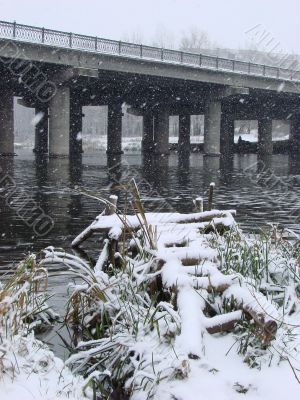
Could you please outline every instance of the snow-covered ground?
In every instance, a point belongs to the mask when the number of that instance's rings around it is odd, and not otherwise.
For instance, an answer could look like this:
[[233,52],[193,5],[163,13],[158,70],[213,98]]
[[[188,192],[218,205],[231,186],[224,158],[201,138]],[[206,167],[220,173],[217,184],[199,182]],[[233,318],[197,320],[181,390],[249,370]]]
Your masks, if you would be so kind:
[[[235,134],[234,139],[235,143],[237,143],[241,135],[242,140],[255,143],[256,142],[258,142],[258,133],[256,129],[252,129],[250,133],[247,133],[239,135],[240,134]],[[281,141],[288,140],[289,138],[289,134],[282,133],[277,135],[276,138],[273,138],[273,141]]]
[[82,377],[77,377],[66,367],[61,359],[57,358],[47,346],[35,338],[34,330],[39,329],[49,329],[53,323],[57,320],[58,316],[47,303],[47,290],[48,274],[46,269],[40,268],[36,262],[36,257],[32,255],[18,264],[14,273],[1,279],[0,284],[0,400],[44,400],[67,399],[82,400],[86,399],[83,393],[85,383]]
[[[206,353],[202,360],[190,360],[190,367],[189,378],[185,380],[162,383],[157,392],[155,399],[160,400],[182,399],[187,400],[213,400],[217,399],[224,400],[272,400],[295,399],[300,397],[300,384],[293,375],[293,372],[287,362],[272,366],[264,365],[260,369],[254,368],[250,368],[237,353],[234,338],[227,335],[221,335],[205,337],[205,343]],[[174,396],[170,396],[172,392]]]
[[28,336],[17,335],[8,340],[4,340],[1,344],[0,349],[0,400],[54,400],[58,399],[65,400],[69,399],[80,400],[88,399],[83,394],[82,390],[85,383],[82,377],[74,376],[61,359],[57,358],[47,346],[41,342],[35,339],[33,333]]
[[[106,151],[107,145],[107,140],[106,136],[83,136],[83,150],[95,150]],[[122,142],[122,147],[123,151],[128,152],[141,151],[141,137],[123,137]],[[235,134],[234,140],[236,144],[239,140],[239,136],[241,136],[242,140],[250,142],[258,142],[258,137],[257,130],[251,130],[251,133],[247,134]],[[30,141],[24,142],[18,142],[18,141],[14,143],[16,148],[33,148],[34,144]],[[204,141],[204,136],[203,135],[199,136],[191,136],[191,144],[202,144]],[[276,137],[275,141],[288,140],[290,135],[283,135]],[[174,144],[178,143],[178,137],[170,136],[169,141],[170,144]]]
[[[90,149],[97,149],[105,151],[107,147],[107,141],[106,136],[102,136],[96,137],[91,136],[87,137],[83,137],[83,149],[89,150]],[[141,144],[142,138],[138,137],[123,137],[122,142],[122,147],[123,151],[127,152],[136,151],[141,151]],[[190,139],[192,144],[203,143],[203,136],[194,136]],[[178,137],[171,136],[169,139],[169,143],[172,144],[178,143]]]
[[[103,247],[93,270],[86,261],[61,249],[47,248],[37,260],[33,255],[22,262],[8,284],[0,286],[0,400],[16,400],[93,399],[92,382],[100,397],[105,399],[118,383],[131,400],[216,400],[238,400],[242,397],[249,400],[278,400],[300,398],[300,307],[299,288],[300,282],[298,237],[289,231],[284,235],[275,228],[261,237],[244,235],[235,224],[235,211],[202,211],[201,198],[197,198],[199,211],[190,214],[172,213],[141,213],[130,215],[101,213],[72,243],[75,247],[94,232],[107,232]],[[68,321],[82,321],[82,327],[89,330],[89,335],[83,337],[66,363],[54,356],[53,352],[34,337],[33,328],[49,324],[56,314],[46,305],[45,288],[48,267],[63,264],[72,274],[71,294]],[[124,230],[131,233],[126,245],[128,252],[114,252],[111,243],[123,239]],[[109,206],[114,205],[118,197],[111,196]],[[75,374],[87,376],[86,380]]]
[[[112,273],[103,269],[109,255],[109,240],[107,239],[92,274],[89,271],[84,283],[74,287],[77,300],[81,296],[80,304],[88,300],[90,305],[86,313],[83,308],[81,317],[85,326],[93,327],[93,321],[102,320],[102,315],[109,315],[111,319],[107,333],[93,340],[83,340],[68,361],[78,371],[92,373],[98,383],[122,382],[123,388],[129,392],[131,400],[175,400],[213,399],[232,400],[243,398],[251,400],[281,400],[285,398],[298,398],[300,394],[299,372],[300,368],[300,300],[295,287],[300,281],[298,262],[292,257],[293,251],[287,256],[288,243],[278,238],[283,247],[274,247],[272,235],[262,240],[245,236],[236,228],[231,212],[213,211],[190,214],[168,213],[147,213],[142,216],[125,216],[126,230],[131,229],[139,233],[131,240],[130,245],[141,250],[135,258],[117,255],[123,259],[122,269],[116,268]],[[98,216],[92,224],[74,240],[73,245],[77,245],[89,232],[108,231],[108,237],[118,240],[122,236],[123,218],[115,215],[104,215]],[[62,252],[50,248],[45,257],[44,263],[65,263],[84,274],[90,269],[84,261]],[[210,229],[220,229],[221,233],[225,227],[230,230],[229,242],[222,236],[209,234]],[[160,293],[161,299],[157,302],[149,297],[149,286],[154,285],[155,294]],[[229,328],[210,331],[231,321],[238,324]],[[142,220],[147,221],[149,228],[143,227]]]

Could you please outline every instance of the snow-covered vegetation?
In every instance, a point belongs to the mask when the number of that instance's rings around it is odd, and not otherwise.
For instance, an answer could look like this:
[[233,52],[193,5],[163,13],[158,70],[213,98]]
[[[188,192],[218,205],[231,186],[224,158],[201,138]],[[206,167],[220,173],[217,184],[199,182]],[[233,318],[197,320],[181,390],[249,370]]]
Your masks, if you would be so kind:
[[[146,214],[138,201],[135,216],[126,216],[122,214],[100,215],[91,226],[94,232],[107,232],[107,238],[94,270],[84,261],[70,254],[51,248],[46,250],[43,265],[64,263],[84,282],[74,286],[66,318],[69,323],[80,325],[82,336],[67,364],[93,383],[94,390],[103,398],[108,398],[117,391],[133,399],[175,399],[214,398],[231,399],[240,398],[241,394],[248,398],[281,399],[287,392],[294,397],[300,394],[299,374],[300,362],[300,303],[299,298],[300,278],[299,263],[300,253],[297,239],[287,240],[276,228],[257,236],[246,237],[236,225],[231,212],[210,211],[191,214]],[[88,237],[87,230],[74,241]]]
[[[15,274],[2,285],[0,292],[1,333],[0,384],[1,399],[15,399],[25,390],[27,398],[63,398],[82,399],[86,397],[95,399],[130,398],[134,400],[157,399],[237,399],[243,396],[249,399],[281,399],[288,394],[293,398],[300,395],[300,266],[300,251],[299,238],[290,232],[280,231],[275,227],[255,235],[244,235],[234,221],[235,211],[203,210],[200,198],[195,201],[199,211],[190,214],[170,213],[145,213],[137,187],[134,187],[131,204],[135,213],[127,215],[117,210],[117,196],[111,196],[103,213],[72,243],[77,246],[94,233],[104,235],[102,250],[94,267],[76,255],[66,253],[63,249],[47,248],[36,259],[32,256],[20,264]],[[65,317],[65,323],[76,328],[76,341],[70,344],[71,355],[65,364],[33,336],[35,331],[49,325],[58,317],[46,304],[47,266],[65,265],[76,279],[70,286],[71,290]]]
[[49,328],[58,315],[47,305],[47,283],[48,275],[46,269],[39,265],[34,256],[30,256],[18,265],[15,273],[9,277],[5,277],[0,285],[0,400],[31,399],[43,399],[47,400],[62,399],[84,399],[83,390],[85,383],[82,378],[74,376],[61,360],[54,355],[45,344],[35,338],[35,332]]

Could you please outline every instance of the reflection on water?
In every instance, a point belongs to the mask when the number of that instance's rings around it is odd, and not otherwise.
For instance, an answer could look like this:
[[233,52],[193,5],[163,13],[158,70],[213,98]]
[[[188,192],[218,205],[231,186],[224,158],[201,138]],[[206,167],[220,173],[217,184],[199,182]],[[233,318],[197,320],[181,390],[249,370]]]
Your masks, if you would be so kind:
[[[20,192],[30,196],[54,221],[54,228],[46,237],[36,237],[35,233],[30,229],[0,195],[0,218],[1,223],[0,258],[2,266],[23,256],[29,251],[37,251],[48,245],[60,246],[68,248],[72,239],[103,207],[97,200],[87,197],[79,191],[83,188],[101,196],[106,196],[111,192],[118,194],[120,198],[119,205],[124,204],[124,195],[119,183],[126,184],[133,177],[141,188],[147,210],[155,210],[160,199],[166,198],[165,207],[184,212],[192,212],[192,198],[201,195],[205,197],[208,186],[212,181],[216,183],[215,200],[215,208],[237,208],[237,219],[243,228],[250,231],[269,222],[281,223],[298,231],[296,212],[300,191],[300,160],[284,155],[276,155],[262,159],[257,159],[256,155],[237,155],[231,160],[221,160],[217,157],[204,157],[198,154],[192,154],[189,159],[183,155],[155,158],[138,154],[130,154],[107,159],[104,153],[87,154],[76,159],[56,158],[52,159],[42,158],[35,159],[31,153],[25,151],[13,160],[9,158],[0,158],[1,177],[7,174],[14,179],[20,196]],[[16,201],[13,194],[10,201]]]
[[[163,202],[163,209],[176,210],[183,212],[192,212],[192,200],[197,196],[207,197],[207,190],[211,181],[215,182],[215,208],[237,209],[237,220],[245,230],[250,231],[269,222],[281,223],[299,232],[297,217],[300,213],[300,160],[286,155],[278,155],[258,160],[256,155],[235,155],[233,159],[223,160],[216,157],[204,157],[198,154],[192,154],[189,159],[183,155],[172,154],[168,157],[155,158],[138,154],[128,154],[108,159],[105,153],[84,154],[82,159],[59,159],[35,158],[30,151],[25,151],[12,160],[8,158],[0,158],[0,178],[7,174],[14,179],[19,192],[29,195],[54,221],[54,228],[45,237],[37,237],[31,228],[27,226],[0,194],[0,266],[2,271],[11,266],[31,251],[36,252],[49,245],[62,247],[69,251],[72,239],[101,211],[103,206],[95,199],[86,196],[79,190],[83,188],[101,196],[106,196],[112,192],[120,196],[119,206],[124,205],[125,199],[120,183],[125,184],[134,177],[141,188],[146,210],[154,210],[160,208]],[[54,278],[52,290],[61,294],[55,297],[61,308],[65,302],[62,288],[66,286],[66,282],[53,271]],[[94,238],[87,245],[92,252],[99,247]],[[14,202],[14,194],[10,200]]]

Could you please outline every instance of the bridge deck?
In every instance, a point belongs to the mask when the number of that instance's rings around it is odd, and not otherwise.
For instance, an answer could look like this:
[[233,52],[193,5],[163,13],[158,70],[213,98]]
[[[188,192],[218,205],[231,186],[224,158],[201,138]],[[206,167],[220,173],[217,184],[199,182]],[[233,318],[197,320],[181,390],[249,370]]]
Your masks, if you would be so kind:
[[41,45],[72,49],[100,54],[107,54],[119,57],[133,58],[149,60],[160,63],[164,63],[189,66],[201,69],[207,69],[242,74],[249,76],[256,76],[288,81],[300,82],[300,71],[291,70],[272,66],[217,57],[168,49],[159,48],[146,45],[131,43],[72,33],[8,22],[4,21],[0,21],[0,38],[32,43]]

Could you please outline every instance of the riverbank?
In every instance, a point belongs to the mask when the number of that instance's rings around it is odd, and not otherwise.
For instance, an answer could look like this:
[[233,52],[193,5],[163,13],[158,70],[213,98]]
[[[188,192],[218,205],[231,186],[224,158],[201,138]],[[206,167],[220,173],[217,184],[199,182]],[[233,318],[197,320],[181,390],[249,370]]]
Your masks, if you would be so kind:
[[[80,372],[98,372],[93,377],[98,390],[118,386],[122,393],[132,399],[194,399],[197,390],[198,398],[227,400],[240,398],[241,394],[250,399],[282,399],[285,394],[295,397],[300,394],[299,368],[300,364],[300,306],[299,243],[297,237],[274,228],[257,236],[245,236],[235,224],[233,211],[210,211],[187,214],[171,213],[145,213],[137,194],[132,204],[137,213],[130,215],[116,215],[116,198],[112,196],[107,209],[72,242],[76,247],[93,235],[106,232],[108,238],[95,266],[94,272],[86,278],[84,285],[75,286],[76,300],[70,314],[82,321],[83,326],[92,332],[92,337],[83,338],[77,347],[77,352],[67,361]],[[63,261],[85,274],[87,264],[69,255],[49,249],[45,262],[57,264]],[[197,199],[194,204],[201,209],[201,199]],[[129,233],[131,239],[127,245],[126,238]],[[89,307],[80,306],[87,302]]]
[[[250,134],[235,135],[234,140],[234,147],[233,149],[234,153],[240,153],[244,154],[251,153],[257,153],[258,139],[257,131],[252,131]],[[105,152],[107,148],[107,140],[106,136],[85,136],[83,139],[83,150],[87,152],[96,150]],[[122,150],[127,153],[134,152],[140,152],[142,147],[142,137],[122,137]],[[278,138],[273,139],[273,148],[274,154],[289,154],[290,148],[289,135],[280,134]],[[199,135],[197,136],[191,136],[190,143],[191,141],[191,151],[196,153],[203,152],[204,140],[204,135]],[[18,142],[14,144],[17,152],[18,149],[34,149],[34,143],[30,142]],[[178,151],[178,136],[169,136],[169,147],[171,151]]]
[[21,398],[25,400],[40,399],[46,400],[65,399],[83,400],[88,398],[84,395],[85,382],[83,378],[76,376],[65,366],[63,361],[54,355],[46,344],[36,339],[35,333],[50,329],[57,321],[58,315],[47,303],[48,297],[47,293],[48,273],[46,269],[42,268],[36,260],[35,256],[31,255],[19,264],[13,274],[8,277],[2,277],[0,283],[0,398],[4,400],[13,400]]
[[[246,235],[237,227],[232,210],[225,211],[211,210],[211,198],[204,204],[208,211],[202,212],[203,202],[199,197],[194,203],[197,210],[189,213],[146,213],[139,193],[136,189],[127,193],[127,209],[132,209],[131,215],[126,215],[116,207],[116,195],[110,201],[98,199],[107,205],[109,211],[101,215],[73,241],[73,246],[77,246],[89,237],[93,248],[92,254],[98,254],[94,268],[91,260],[90,245],[84,247],[88,252],[73,253],[51,247],[26,262],[13,279],[17,295],[5,295],[2,286],[1,309],[9,318],[2,318],[2,336],[9,331],[10,337],[3,340],[3,365],[8,374],[4,376],[0,390],[11,400],[22,386],[30,396],[41,392],[43,398],[50,399],[68,394],[79,399],[84,395],[82,389],[87,384],[85,393],[90,396],[96,393],[102,398],[119,398],[144,399],[148,398],[168,400],[172,398],[192,399],[196,390],[209,400],[221,395],[224,400],[238,398],[242,394],[249,398],[280,400],[287,392],[294,397],[299,394],[298,372],[300,359],[299,325],[300,315],[299,238],[275,227],[258,235]],[[33,298],[27,282],[41,284],[52,275],[47,272],[64,270],[69,287],[68,308],[64,307],[62,319],[66,313],[66,324],[77,327],[75,341],[69,343],[72,355],[66,362],[66,366],[39,342],[33,339],[32,331],[42,323],[55,324],[55,315],[43,303],[48,300],[40,295],[46,291],[36,291]],[[12,334],[15,329],[15,314],[26,330]],[[34,318],[23,320],[24,300]],[[102,250],[99,256],[99,238],[95,241],[89,236],[100,233]],[[283,376],[289,386],[285,386],[273,377]],[[34,314],[31,307],[32,299],[40,305]],[[7,312],[7,304],[13,305],[13,313]],[[97,201],[97,195],[86,191],[85,196],[93,196]],[[6,301],[14,297],[14,302]]]

